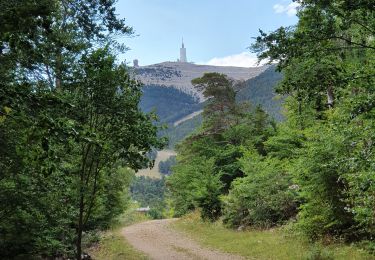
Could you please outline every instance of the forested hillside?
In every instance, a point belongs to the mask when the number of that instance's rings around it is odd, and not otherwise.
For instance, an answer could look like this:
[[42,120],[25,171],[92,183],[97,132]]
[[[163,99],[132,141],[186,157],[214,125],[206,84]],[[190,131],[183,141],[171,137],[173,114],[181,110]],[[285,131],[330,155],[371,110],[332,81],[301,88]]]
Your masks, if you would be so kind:
[[132,199],[136,202],[142,207],[150,207],[150,212],[148,213],[151,217],[156,219],[159,218],[163,218],[163,214],[166,207],[165,194],[165,178],[158,179],[141,176],[135,178],[130,188]]
[[276,90],[277,84],[281,81],[282,77],[282,73],[275,71],[277,66],[272,65],[259,75],[246,81],[243,86],[237,94],[237,100],[240,102],[248,101],[254,106],[261,105],[266,112],[272,117],[278,121],[283,120],[282,111],[283,96],[277,95]]
[[166,87],[154,85],[147,85],[142,88],[143,93],[140,104],[140,108],[145,112],[150,112],[154,111],[157,115],[161,123],[172,124],[183,117],[201,109],[202,105],[198,99],[175,88],[171,87]]

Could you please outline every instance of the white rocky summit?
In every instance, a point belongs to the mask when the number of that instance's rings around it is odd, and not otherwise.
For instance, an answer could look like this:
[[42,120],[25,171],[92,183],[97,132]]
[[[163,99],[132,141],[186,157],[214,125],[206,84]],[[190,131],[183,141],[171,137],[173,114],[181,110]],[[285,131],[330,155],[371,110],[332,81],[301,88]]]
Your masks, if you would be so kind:
[[198,65],[186,62],[165,62],[146,66],[141,66],[135,69],[136,78],[146,85],[157,85],[176,88],[184,92],[200,98],[201,100],[203,95],[195,89],[191,83],[192,79],[203,76],[204,73],[215,72],[226,74],[227,76],[236,80],[247,80],[256,76],[263,72],[268,66],[264,66],[251,68],[215,66],[203,65]]

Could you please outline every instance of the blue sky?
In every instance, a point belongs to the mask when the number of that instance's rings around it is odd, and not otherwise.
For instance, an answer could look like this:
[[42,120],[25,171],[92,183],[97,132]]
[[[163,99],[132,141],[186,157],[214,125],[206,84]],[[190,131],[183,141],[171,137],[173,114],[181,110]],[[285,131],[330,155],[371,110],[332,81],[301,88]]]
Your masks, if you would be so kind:
[[249,53],[247,47],[252,43],[252,37],[258,36],[258,30],[271,31],[281,26],[295,25],[297,21],[295,14],[295,9],[297,5],[290,0],[119,0],[117,4],[117,12],[121,18],[126,18],[127,24],[135,28],[135,37],[121,39],[130,49],[122,58],[129,62],[136,58],[142,66],[167,61],[175,61],[179,56],[179,49],[181,45],[181,39],[183,36],[187,52],[187,59],[198,64],[225,65],[248,67],[254,65],[254,55]]

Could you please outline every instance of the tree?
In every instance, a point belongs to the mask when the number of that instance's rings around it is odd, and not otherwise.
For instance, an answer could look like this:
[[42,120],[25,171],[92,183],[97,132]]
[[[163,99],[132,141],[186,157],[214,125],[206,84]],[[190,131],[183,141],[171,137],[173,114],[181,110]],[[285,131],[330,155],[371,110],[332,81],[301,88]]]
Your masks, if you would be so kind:
[[205,73],[202,78],[198,78],[191,80],[194,87],[201,91],[206,99],[208,99],[206,106],[205,104],[203,115],[206,119],[203,127],[206,128],[205,133],[212,135],[219,134],[235,122],[231,119],[231,115],[236,112],[236,105],[234,85],[234,81],[230,80],[226,75],[217,73]]
[[[268,58],[272,61],[278,61],[278,69],[283,71],[285,77],[279,87],[278,92],[290,95],[287,107],[293,130],[302,136],[297,158],[291,162],[290,167],[300,187],[303,202],[299,215],[299,222],[305,232],[314,240],[327,236],[341,237],[350,240],[367,238],[372,239],[373,225],[369,217],[371,207],[368,199],[374,187],[369,181],[371,174],[367,164],[374,159],[369,153],[373,148],[373,140],[368,131],[373,128],[372,120],[374,107],[373,99],[375,46],[374,37],[374,1],[320,1],[300,0],[299,21],[295,27],[281,28],[268,34],[261,31],[251,49],[258,52],[259,58]],[[367,198],[363,204],[363,197]],[[364,188],[363,180],[366,184]]]
[[124,65],[115,65],[115,57],[106,49],[100,49],[82,58],[82,68],[81,75],[76,76],[77,81],[72,84],[72,91],[76,100],[76,112],[73,117],[79,126],[77,144],[75,145],[78,149],[76,153],[80,159],[78,163],[79,213],[77,231],[77,254],[80,255],[81,237],[96,201],[101,179],[119,164],[123,167],[129,167],[135,170],[145,167],[148,161],[146,153],[154,147],[160,148],[161,144],[156,137],[157,127],[152,125],[152,121],[150,117],[144,114],[137,108],[141,94],[140,83],[131,79]]
[[223,194],[227,194],[234,179],[245,176],[238,161],[243,155],[242,145],[254,148],[258,153],[265,153],[263,143],[274,133],[274,125],[265,112],[259,106],[252,110],[247,103],[236,104],[236,85],[224,75],[216,73],[207,73],[201,78],[195,79],[191,82],[198,88],[202,90],[204,95],[208,99],[203,114],[203,125],[201,129],[187,138],[177,146],[177,164],[173,169],[173,174],[166,180],[170,189],[176,210],[179,215],[200,207],[203,219],[216,220],[222,213],[222,202],[220,198]]
[[[273,61],[279,61],[278,68],[292,71],[296,73],[285,73],[288,75],[296,75],[292,78],[287,76],[279,91],[283,93],[294,94],[300,97],[307,96],[311,101],[312,97],[317,103],[317,110],[321,111],[332,107],[337,100],[342,95],[341,90],[347,86],[348,82],[361,78],[374,77],[369,71],[358,69],[361,63],[366,60],[366,55],[374,51],[373,38],[374,32],[371,28],[374,22],[371,18],[371,8],[373,4],[366,1],[359,1],[354,4],[352,1],[304,1],[298,1],[301,5],[299,15],[300,21],[296,27],[280,28],[274,32],[267,34],[261,31],[261,36],[257,37],[252,49],[259,53],[260,58],[268,57]],[[322,103],[322,96],[326,96],[326,102]],[[297,69],[304,73],[297,73]],[[297,75],[302,76],[298,79]]]
[[131,34],[133,30],[115,15],[114,1],[77,1],[73,0],[55,1],[23,1],[1,1],[0,17],[3,25],[0,31],[0,114],[0,150],[2,171],[0,181],[0,199],[2,206],[0,213],[0,251],[3,258],[55,257],[60,256],[81,258],[81,232],[108,226],[109,221],[123,210],[123,200],[130,173],[123,168],[140,169],[148,163],[146,153],[153,147],[161,147],[161,142],[156,138],[157,128],[152,123],[154,117],[140,112],[138,104],[141,93],[140,84],[130,78],[125,65],[116,65],[115,54],[124,48],[113,40],[116,34]]

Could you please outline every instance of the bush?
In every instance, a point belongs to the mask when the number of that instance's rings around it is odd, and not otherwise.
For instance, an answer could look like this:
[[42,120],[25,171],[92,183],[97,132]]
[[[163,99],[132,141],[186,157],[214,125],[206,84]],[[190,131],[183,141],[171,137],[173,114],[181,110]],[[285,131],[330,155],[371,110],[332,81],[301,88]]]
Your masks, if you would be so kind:
[[349,241],[361,236],[358,232],[358,225],[354,220],[354,215],[350,209],[353,200],[350,201],[347,192],[351,190],[345,177],[344,173],[351,170],[350,163],[356,161],[349,153],[353,148],[350,147],[351,141],[347,140],[337,132],[324,125],[317,125],[308,132],[309,139],[305,141],[304,147],[293,166],[294,174],[301,188],[301,196],[304,202],[300,208],[298,225],[305,234],[312,240],[317,240],[331,238],[337,238],[344,239]]
[[221,203],[220,196],[223,185],[220,179],[222,174],[216,173],[213,159],[207,159],[204,157],[196,157],[192,163],[178,163],[173,169],[175,173],[168,178],[168,186],[172,196],[172,203],[177,217],[199,208],[201,209],[201,215],[204,220],[216,220],[221,214]]
[[163,213],[161,210],[157,209],[149,209],[151,210],[147,213],[149,217],[150,216],[153,219],[162,219],[164,218]]
[[210,173],[202,177],[201,181],[201,185],[197,198],[198,204],[201,209],[201,216],[203,220],[216,221],[221,215],[221,202],[220,197],[221,193],[221,189],[223,185],[220,179],[220,175],[214,175]]
[[229,194],[224,199],[224,216],[223,221],[228,227],[251,226],[262,228],[268,228],[282,223],[296,215],[298,206],[297,186],[292,184],[291,177],[284,168],[280,160],[273,158],[263,158],[256,153],[247,151],[244,156],[240,161],[246,176],[235,180]]

